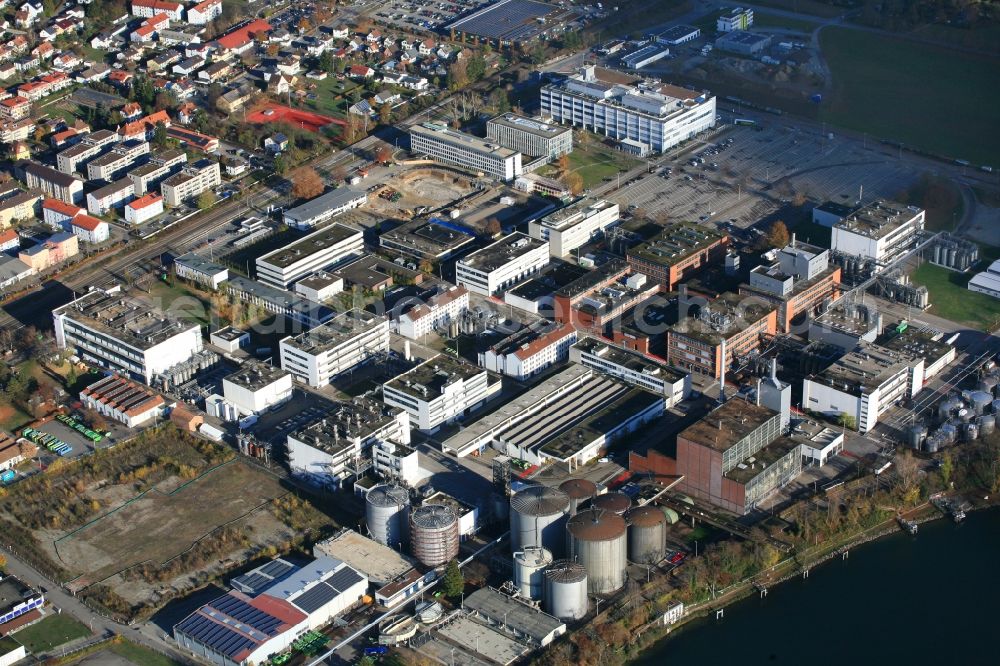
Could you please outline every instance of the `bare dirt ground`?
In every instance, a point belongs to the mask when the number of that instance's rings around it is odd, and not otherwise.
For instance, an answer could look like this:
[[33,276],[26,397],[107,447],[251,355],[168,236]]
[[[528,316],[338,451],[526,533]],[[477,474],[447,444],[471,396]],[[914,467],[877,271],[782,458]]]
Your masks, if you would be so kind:
[[[390,216],[411,217],[420,206],[433,209],[448,205],[451,202],[467,195],[475,189],[471,180],[445,170],[430,168],[422,168],[409,171],[392,180],[369,197],[368,208]],[[403,196],[394,202],[389,199],[394,191]]]

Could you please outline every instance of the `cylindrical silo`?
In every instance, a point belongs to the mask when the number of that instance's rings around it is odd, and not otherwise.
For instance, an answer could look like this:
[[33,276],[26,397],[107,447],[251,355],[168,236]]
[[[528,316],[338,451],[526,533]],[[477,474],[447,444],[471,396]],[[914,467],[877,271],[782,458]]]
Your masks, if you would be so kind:
[[432,567],[440,566],[457,557],[459,550],[459,523],[457,514],[448,506],[436,504],[426,504],[414,509],[410,517],[410,538],[413,555],[426,565]]
[[996,417],[993,415],[984,415],[979,417],[976,421],[979,427],[979,433],[982,438],[992,434],[996,428]]
[[544,573],[544,584],[543,607],[546,612],[553,616],[565,621],[579,620],[587,614],[588,608],[588,601],[587,597],[588,589],[588,576],[586,568],[581,564],[567,560],[560,560],[553,563]]
[[992,404],[992,410],[994,414],[1000,414],[1000,399],[995,399]]
[[366,520],[369,532],[373,540],[393,548],[398,548],[407,541],[407,511],[409,504],[409,492],[400,485],[384,484],[373,487],[367,494],[366,507]]
[[587,501],[593,498],[597,493],[597,486],[593,482],[586,479],[570,479],[560,484],[559,489],[566,493],[570,500],[570,507],[569,511],[570,515],[575,515],[580,507]]
[[947,398],[940,403],[938,409],[938,416],[941,421],[946,421],[963,406],[961,400],[953,396],[948,398]]
[[991,404],[993,399],[991,394],[984,391],[975,391],[971,393],[970,398],[971,407],[976,416],[980,416],[987,411]]
[[978,385],[978,390],[992,394],[998,384],[998,379],[995,375],[989,374],[991,375],[986,375],[981,378]]
[[957,426],[947,423],[942,425],[938,432],[940,436],[942,446],[949,446],[955,443],[957,439]]
[[561,490],[544,486],[531,486],[521,490],[511,497],[510,525],[511,529],[511,552],[518,552],[529,546],[540,546],[547,549],[556,556],[561,556],[565,548],[565,524],[567,513],[570,507],[570,498]]
[[641,564],[655,564],[665,558],[666,546],[666,516],[659,508],[647,505],[629,510],[625,515],[625,519],[628,525],[628,557],[630,561]]
[[618,492],[611,492],[595,497],[591,504],[593,507],[612,512],[618,515],[623,515],[632,507],[632,501],[629,496]]
[[542,600],[544,585],[544,571],[553,561],[551,553],[543,548],[532,546],[521,551],[514,553],[514,583],[522,597],[535,600]]
[[595,594],[603,594],[613,592],[621,588],[625,583],[627,560],[626,525],[624,518],[612,512],[596,508],[592,508],[580,512],[567,522],[569,558],[583,564],[588,573],[588,591]]
[[924,440],[927,435],[927,428],[922,424],[917,423],[912,425],[908,428],[908,443],[909,447],[918,450],[920,450]]
[[940,449],[941,445],[941,437],[936,435],[926,438],[924,442],[924,450],[929,453],[936,453]]
[[962,441],[969,442],[976,440],[979,436],[979,430],[978,426],[974,421],[963,425],[961,431],[962,437]]

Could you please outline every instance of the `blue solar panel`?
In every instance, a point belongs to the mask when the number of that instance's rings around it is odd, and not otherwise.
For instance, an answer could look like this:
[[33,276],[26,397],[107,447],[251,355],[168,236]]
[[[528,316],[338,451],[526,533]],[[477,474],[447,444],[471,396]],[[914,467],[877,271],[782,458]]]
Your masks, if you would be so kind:
[[226,595],[208,605],[240,622],[250,626],[269,636],[275,635],[276,629],[282,622],[278,619],[255,608],[235,596]]
[[355,571],[349,567],[343,567],[326,581],[329,585],[342,592],[364,579]]
[[289,564],[283,561],[275,560],[259,568],[260,573],[273,578],[277,578],[296,568]]
[[255,646],[257,643],[251,639],[196,612],[176,626],[176,630],[194,640],[207,646],[229,657],[234,656],[246,649]]
[[325,582],[320,582],[298,597],[291,602],[306,613],[312,613],[314,612],[337,597],[339,592]]

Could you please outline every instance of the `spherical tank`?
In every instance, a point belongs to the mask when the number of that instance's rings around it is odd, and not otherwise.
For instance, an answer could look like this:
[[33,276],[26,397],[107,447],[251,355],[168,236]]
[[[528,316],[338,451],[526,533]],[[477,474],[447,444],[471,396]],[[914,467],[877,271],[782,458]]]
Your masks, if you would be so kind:
[[447,563],[459,554],[459,530],[458,515],[449,507],[437,504],[426,504],[413,510],[410,517],[410,538],[413,555],[427,566],[434,567]]
[[626,523],[623,517],[612,512],[596,508],[592,508],[580,512],[567,522],[568,545],[570,559],[580,562],[586,568],[588,576],[588,592],[596,594],[603,594],[613,592],[621,588],[625,582],[627,560]]
[[532,546],[514,554],[514,583],[523,598],[541,600],[543,595],[544,583],[544,571],[553,561],[551,553],[543,548]]
[[544,573],[544,583],[543,606],[544,610],[555,617],[564,620],[577,620],[583,618],[588,612],[588,576],[586,568],[579,563],[566,560],[560,560],[553,563]]
[[628,557],[630,561],[641,564],[655,564],[664,558],[666,549],[666,517],[661,510],[653,506],[644,506],[631,509],[625,514],[625,519],[628,525]]
[[565,523],[570,504],[570,498],[561,490],[544,486],[530,486],[512,495],[510,518],[512,552],[517,552],[528,546],[540,546],[546,548],[555,555],[562,555],[565,547]]
[[407,543],[407,509],[409,505],[409,494],[406,489],[400,486],[391,484],[376,485],[368,492],[366,500],[366,520],[368,528],[373,540],[393,548],[398,548],[401,543]]
[[560,484],[559,489],[566,493],[570,499],[570,515],[575,515],[579,507],[597,494],[597,485],[586,479],[570,479]]
[[591,503],[593,507],[609,511],[618,515],[623,515],[632,507],[632,501],[629,496],[618,492],[610,492],[605,494],[597,496]]

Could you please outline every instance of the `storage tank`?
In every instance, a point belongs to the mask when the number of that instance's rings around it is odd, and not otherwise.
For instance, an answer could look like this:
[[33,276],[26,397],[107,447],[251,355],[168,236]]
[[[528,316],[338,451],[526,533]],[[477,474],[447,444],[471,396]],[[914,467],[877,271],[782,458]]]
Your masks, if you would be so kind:
[[588,592],[595,594],[604,594],[613,592],[621,588],[625,582],[627,561],[626,524],[623,517],[615,513],[597,508],[591,508],[580,512],[568,520],[567,525],[569,558],[583,564],[587,571],[588,579]]
[[407,537],[407,511],[409,504],[409,493],[405,488],[394,484],[384,484],[375,486],[368,492],[366,500],[366,522],[372,539],[383,545],[398,549],[401,543],[406,543]]
[[971,442],[979,438],[979,432],[978,425],[973,422],[964,424],[961,431],[962,435],[962,442]]
[[1000,399],[995,399],[992,404],[992,412],[995,414],[1000,414]]
[[927,438],[924,442],[924,450],[929,453],[936,453],[940,449],[941,445],[941,439],[937,436],[933,436]]
[[978,389],[983,392],[992,393],[994,392],[998,383],[998,378],[994,375],[986,375],[978,382]]
[[553,563],[544,573],[543,609],[551,615],[565,621],[579,620],[587,614],[588,608],[588,576],[586,568],[582,564],[566,560],[560,560]]
[[570,498],[562,490],[545,486],[530,486],[514,494],[511,498],[510,526],[511,530],[511,552],[518,552],[529,546],[543,546],[555,555],[561,555],[565,550],[565,524],[570,505]]
[[992,394],[984,391],[974,391],[970,396],[971,407],[976,416],[980,416],[988,410],[992,403],[993,399]]
[[919,450],[922,446],[923,442],[927,435],[927,428],[922,424],[918,423],[910,426],[907,432],[908,444],[910,448]]
[[939,433],[942,446],[948,446],[954,444],[957,438],[957,427],[949,423],[945,423],[939,430]]
[[961,400],[955,397],[948,397],[939,404],[938,411],[939,421],[946,421],[963,406]]
[[978,418],[976,422],[979,428],[979,433],[982,438],[990,435],[996,430],[996,417],[993,415],[983,415]]
[[623,493],[615,492],[611,492],[595,497],[591,504],[593,507],[612,512],[618,515],[623,515],[632,507],[632,502],[631,498]]
[[544,588],[544,571],[553,561],[551,553],[547,549],[533,546],[526,548],[522,551],[514,553],[514,584],[523,598],[541,601]]
[[570,479],[560,484],[559,489],[566,493],[570,500],[569,514],[574,516],[577,512],[579,507],[592,498],[597,494],[597,488],[596,484],[586,479]]
[[413,555],[427,566],[432,567],[443,565],[456,557],[459,551],[459,524],[457,514],[448,506],[436,504],[426,504],[413,510],[410,519],[410,537]]
[[667,526],[666,517],[662,511],[656,507],[647,505],[629,510],[625,515],[625,519],[628,526],[628,559],[634,563],[645,564],[656,564],[665,557],[666,547],[666,534]]

